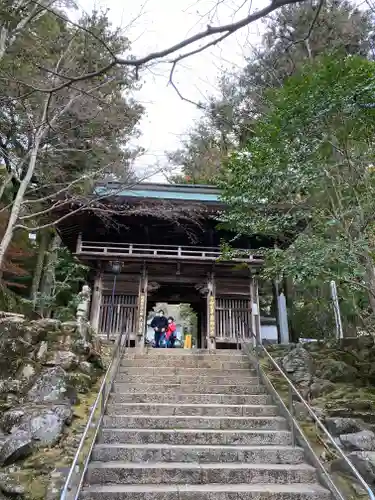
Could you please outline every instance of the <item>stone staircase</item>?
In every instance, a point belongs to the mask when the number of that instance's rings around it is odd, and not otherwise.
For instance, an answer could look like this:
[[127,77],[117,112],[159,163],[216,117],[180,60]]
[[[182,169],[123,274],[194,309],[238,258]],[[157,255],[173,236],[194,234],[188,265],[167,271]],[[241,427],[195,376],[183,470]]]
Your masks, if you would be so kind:
[[80,499],[91,500],[308,500],[327,500],[331,498],[330,493],[319,485],[315,469],[305,462],[302,448],[291,446],[291,435],[284,419],[277,415],[277,408],[258,381],[245,356],[233,351],[219,351],[213,354],[206,351],[172,350],[159,349],[143,353],[130,353],[122,360],[98,440],[95,446]]

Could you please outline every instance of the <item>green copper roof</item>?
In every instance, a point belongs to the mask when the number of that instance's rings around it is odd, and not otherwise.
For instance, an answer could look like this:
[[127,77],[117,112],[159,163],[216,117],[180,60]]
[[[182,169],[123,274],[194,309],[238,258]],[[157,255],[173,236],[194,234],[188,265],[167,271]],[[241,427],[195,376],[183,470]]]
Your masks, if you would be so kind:
[[220,191],[216,188],[212,186],[194,185],[187,185],[151,184],[141,183],[131,188],[126,187],[122,188],[120,183],[108,183],[108,184],[95,187],[95,194],[103,196],[112,196],[130,198],[141,198],[162,199],[205,202],[212,203],[216,203],[220,202]]

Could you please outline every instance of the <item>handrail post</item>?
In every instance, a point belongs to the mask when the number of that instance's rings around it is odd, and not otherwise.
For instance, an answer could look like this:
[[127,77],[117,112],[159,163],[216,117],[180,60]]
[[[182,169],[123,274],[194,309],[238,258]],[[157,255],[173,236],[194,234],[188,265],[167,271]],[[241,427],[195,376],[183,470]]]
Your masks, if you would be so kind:
[[256,369],[258,382],[258,386],[260,386],[261,381],[260,374],[260,357],[257,344],[256,346],[255,344],[254,352],[255,350],[256,362]]
[[105,412],[105,406],[107,391],[107,382],[105,379],[103,389],[101,397],[101,403],[100,416],[103,416]]
[[340,309],[337,292],[337,287],[335,281],[331,281],[330,284],[332,301],[333,303],[334,314],[336,326],[336,338],[338,339],[342,339],[343,337],[343,331],[341,318]]
[[291,415],[291,420],[290,424],[291,430],[291,436],[292,446],[295,446],[296,442],[295,429],[293,420],[294,418],[294,413],[293,394],[293,390],[291,385],[289,385],[288,390],[288,401],[289,411]]

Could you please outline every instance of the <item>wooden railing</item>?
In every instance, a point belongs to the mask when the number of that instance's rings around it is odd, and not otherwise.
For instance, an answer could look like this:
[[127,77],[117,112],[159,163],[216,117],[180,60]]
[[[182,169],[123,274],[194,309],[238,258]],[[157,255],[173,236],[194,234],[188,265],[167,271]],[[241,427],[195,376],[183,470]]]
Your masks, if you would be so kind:
[[[198,260],[215,261],[223,257],[219,247],[201,247],[197,246],[193,247],[184,246],[162,245],[131,244],[83,241],[78,241],[76,253],[79,255],[91,255],[106,258],[118,257],[149,258],[159,259],[184,260]],[[258,256],[250,255],[248,250],[239,250],[235,258],[229,259],[238,262],[249,262],[261,264],[264,261]]]

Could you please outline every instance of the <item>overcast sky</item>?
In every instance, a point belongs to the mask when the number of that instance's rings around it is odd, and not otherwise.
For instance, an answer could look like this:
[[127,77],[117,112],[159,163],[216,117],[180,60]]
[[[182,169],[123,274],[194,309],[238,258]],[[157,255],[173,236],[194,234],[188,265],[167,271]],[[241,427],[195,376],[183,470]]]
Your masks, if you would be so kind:
[[[174,44],[182,39],[206,28],[207,24],[214,25],[231,22],[248,15],[249,1],[236,0],[149,0],[134,6],[137,2],[130,2],[122,0],[79,0],[79,6],[88,13],[95,7],[103,7],[109,9],[109,16],[113,24],[121,27],[132,42],[132,52],[139,57],[153,51],[162,49]],[[137,162],[137,169],[155,172],[150,179],[159,182],[166,182],[165,175],[159,172],[160,168],[167,165],[164,151],[177,149],[179,141],[200,115],[196,107],[189,103],[182,101],[168,84],[170,65],[160,64],[142,75],[144,83],[141,91],[136,94],[136,98],[144,104],[146,112],[141,124],[142,137],[136,142],[147,151]],[[262,27],[261,23],[253,24],[230,37],[219,46],[185,60],[176,70],[174,80],[182,94],[193,101],[204,101],[217,90],[217,81],[222,68],[230,69],[244,66],[244,58],[258,42]],[[265,6],[269,3],[264,0],[252,0],[252,11]]]

